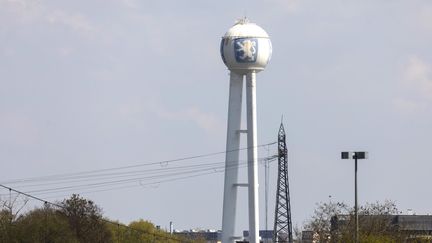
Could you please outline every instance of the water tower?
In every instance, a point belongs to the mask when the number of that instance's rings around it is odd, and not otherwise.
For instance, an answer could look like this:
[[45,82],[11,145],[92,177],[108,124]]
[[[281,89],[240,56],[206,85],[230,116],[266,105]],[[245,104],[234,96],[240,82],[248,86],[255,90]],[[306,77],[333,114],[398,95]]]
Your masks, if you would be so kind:
[[[252,243],[259,243],[259,218],[258,195],[258,176],[257,143],[256,104],[256,74],[264,69],[271,57],[272,49],[271,42],[267,33],[259,26],[250,22],[245,18],[238,21],[234,26],[230,28],[222,38],[220,48],[222,59],[230,71],[230,83],[228,117],[225,173],[223,206],[222,239],[222,243],[231,243],[236,240],[235,233],[235,228],[237,196],[238,187],[244,186],[248,188],[249,241]],[[247,139],[248,183],[239,183],[238,178],[240,135],[243,133],[247,135]],[[246,110],[247,130],[241,130],[241,124],[243,81],[246,76]]]

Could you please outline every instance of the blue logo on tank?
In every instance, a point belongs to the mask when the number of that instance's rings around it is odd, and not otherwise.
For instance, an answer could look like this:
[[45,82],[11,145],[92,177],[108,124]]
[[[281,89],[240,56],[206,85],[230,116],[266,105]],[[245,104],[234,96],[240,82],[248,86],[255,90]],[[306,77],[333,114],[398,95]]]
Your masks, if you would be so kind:
[[255,38],[239,38],[234,40],[234,44],[235,56],[237,62],[242,63],[252,63],[256,62],[258,51],[258,40]]

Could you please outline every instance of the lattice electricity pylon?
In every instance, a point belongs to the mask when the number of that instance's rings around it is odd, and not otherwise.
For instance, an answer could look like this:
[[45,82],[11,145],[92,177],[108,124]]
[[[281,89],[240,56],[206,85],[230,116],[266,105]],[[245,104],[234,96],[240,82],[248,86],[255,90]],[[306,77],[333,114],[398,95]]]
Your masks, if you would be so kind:
[[278,243],[286,242],[291,243],[293,242],[292,225],[291,217],[290,198],[289,192],[288,171],[288,156],[288,152],[286,144],[286,137],[284,129],[282,122],[278,134],[278,177],[276,197],[275,217],[274,230],[273,242],[280,242]]

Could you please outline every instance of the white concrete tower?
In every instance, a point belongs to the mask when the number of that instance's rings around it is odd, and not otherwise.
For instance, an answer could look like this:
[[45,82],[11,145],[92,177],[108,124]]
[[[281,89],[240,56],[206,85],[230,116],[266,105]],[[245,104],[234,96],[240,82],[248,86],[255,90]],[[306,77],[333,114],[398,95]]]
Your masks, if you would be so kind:
[[[233,243],[236,239],[235,235],[235,230],[237,195],[237,190],[239,186],[248,186],[249,237],[249,242],[254,243],[259,243],[259,218],[258,195],[258,173],[257,150],[256,99],[256,73],[263,70],[271,58],[272,48],[268,34],[260,27],[244,18],[238,22],[228,30],[222,39],[220,47],[221,55],[224,62],[230,71],[230,83],[228,117],[225,176],[224,187],[223,212],[222,233],[222,243]],[[241,133],[247,133],[247,138],[248,184],[238,183],[239,154],[240,138]],[[241,130],[241,123],[243,79],[246,75],[246,103],[247,130]]]

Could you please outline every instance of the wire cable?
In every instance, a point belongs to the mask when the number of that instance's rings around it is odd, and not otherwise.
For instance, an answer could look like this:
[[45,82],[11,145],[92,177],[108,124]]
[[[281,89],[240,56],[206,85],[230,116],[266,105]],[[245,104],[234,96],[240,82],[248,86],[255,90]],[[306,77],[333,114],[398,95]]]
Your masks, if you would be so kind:
[[[35,177],[31,177],[23,179],[19,179],[0,182],[0,183],[5,184],[12,184],[25,182],[39,180],[50,179],[78,175],[83,175],[103,172],[117,170],[121,170],[134,168],[155,165],[162,165],[166,164],[167,165],[170,163],[201,158],[208,157],[221,154],[249,149],[249,147],[244,147],[246,148],[216,152],[205,154],[198,155],[179,158],[175,159],[165,160],[155,162],[143,163],[132,165],[102,169],[85,171],[70,173],[56,174],[45,176]],[[256,146],[257,148],[272,145],[278,142],[272,142]]]
[[[249,164],[246,162],[242,162],[235,165],[212,167],[204,169],[197,170],[178,173],[173,173],[156,176],[135,178],[133,179],[114,181],[108,181],[97,183],[86,184],[72,185],[62,187],[48,188],[30,191],[26,191],[26,193],[31,193],[39,196],[65,192],[73,191],[77,192],[78,189],[90,189],[103,188],[100,190],[80,191],[79,193],[88,192],[88,193],[109,191],[129,188],[136,187],[141,187],[157,185],[173,181],[182,180],[212,174],[219,173],[236,168],[244,168]],[[277,158],[274,156],[267,157],[258,159],[264,161],[273,161]],[[126,185],[128,186],[123,186],[114,188],[102,189],[108,186],[118,185],[120,184]],[[145,179],[149,181],[144,183]],[[49,198],[57,198],[52,196]],[[139,184],[134,184],[137,182]],[[127,185],[133,183],[132,185]]]
[[[226,165],[228,166],[223,165],[219,166],[200,169],[191,170],[189,171],[173,172],[165,174],[152,175],[144,177],[137,177],[119,180],[112,180],[100,182],[84,184],[64,186],[60,187],[51,188],[34,190],[26,191],[28,193],[34,193],[51,192],[68,191],[72,189],[87,188],[97,188],[114,185],[132,183],[136,182],[140,182],[140,185],[146,185],[159,184],[157,183],[151,182],[143,184],[141,182],[146,180],[151,181],[155,179],[169,178],[171,177],[189,175],[185,178],[191,177],[195,177],[196,173],[213,174],[211,173],[206,173],[209,171],[215,173],[223,172],[227,169],[231,169],[231,168],[244,166],[248,164],[248,162],[243,162],[236,165]],[[264,158],[265,161],[268,158]]]

